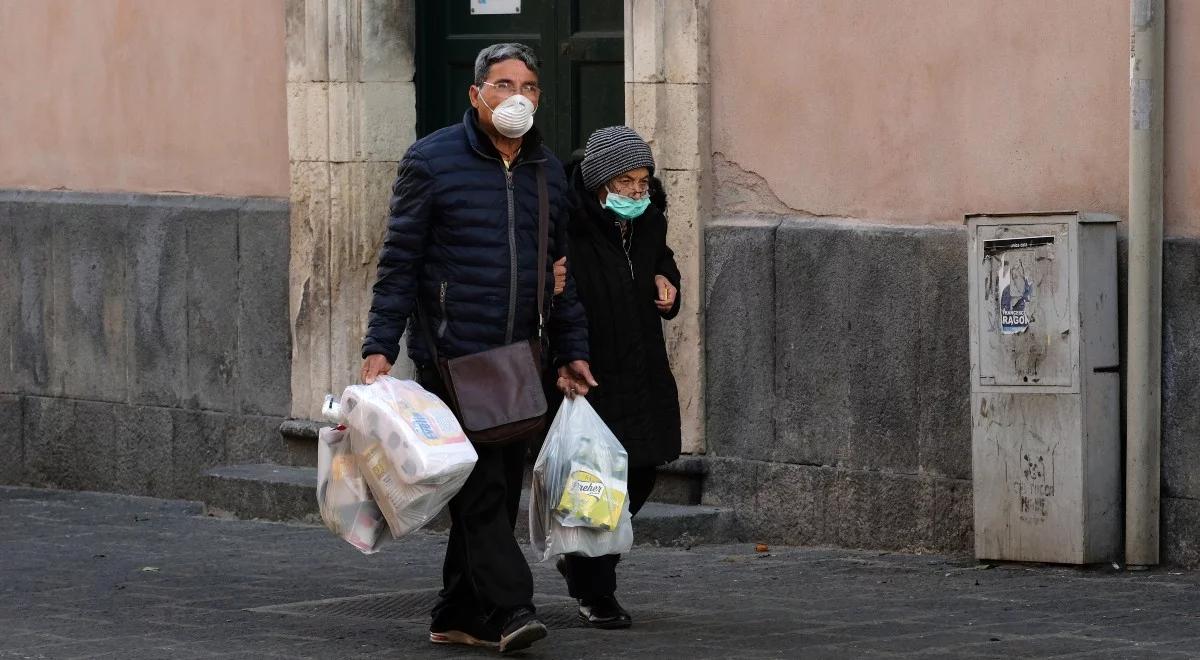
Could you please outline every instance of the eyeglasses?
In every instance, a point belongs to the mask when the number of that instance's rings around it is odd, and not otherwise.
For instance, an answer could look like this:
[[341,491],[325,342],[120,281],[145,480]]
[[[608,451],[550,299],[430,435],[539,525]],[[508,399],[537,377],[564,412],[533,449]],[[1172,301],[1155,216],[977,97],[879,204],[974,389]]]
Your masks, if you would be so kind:
[[612,181],[614,187],[623,191],[629,191],[643,193],[649,192],[650,183],[648,179],[636,180],[626,177],[620,177]]
[[[486,82],[480,84],[494,87],[501,96],[507,98],[517,93],[518,89],[516,85],[507,80],[503,80],[496,83]],[[532,97],[540,96],[541,90],[539,85],[535,83],[525,83],[518,88],[522,95]]]

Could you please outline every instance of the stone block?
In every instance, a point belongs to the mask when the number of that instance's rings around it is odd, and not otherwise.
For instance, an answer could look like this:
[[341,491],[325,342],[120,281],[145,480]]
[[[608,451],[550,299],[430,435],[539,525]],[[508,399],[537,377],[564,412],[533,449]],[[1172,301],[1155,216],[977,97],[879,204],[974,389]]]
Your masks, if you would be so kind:
[[407,149],[415,140],[416,116],[415,84],[411,83],[382,82],[378,83],[330,83],[329,91],[330,160],[337,162],[359,161],[399,161]]
[[910,321],[922,282],[919,251],[926,239],[925,230],[786,220],[778,230],[776,244],[776,288],[795,292],[776,299],[777,448],[774,460],[892,471],[909,474],[917,473],[921,415],[919,397],[920,337],[917,325]]
[[172,455],[173,417],[169,408],[145,406],[116,406],[115,411],[114,430],[115,458],[115,481],[118,491],[154,497],[170,497],[172,493]]
[[972,529],[970,483],[965,481],[832,468],[715,457],[708,459],[709,472],[705,482],[704,503],[730,510],[736,521],[738,536],[747,540],[802,545],[831,545],[938,552],[964,552],[970,549]]
[[188,249],[188,301],[187,306],[189,407],[209,410],[236,411],[238,336],[238,209],[232,206],[227,208],[197,209],[188,220],[186,234]]
[[289,211],[286,203],[278,200],[261,200],[247,203],[240,211],[238,221],[238,264],[239,296],[237,302],[238,331],[237,352],[237,396],[242,413],[285,416],[291,406],[291,353],[288,317]]
[[292,414],[304,418],[318,418],[324,394],[330,391],[330,288],[329,163],[292,163],[290,223],[289,309],[292,339]]
[[329,139],[329,84],[322,82],[288,82],[287,87],[287,111],[289,150],[290,161],[324,161],[329,159],[330,150]]
[[116,490],[120,487],[115,478],[116,452],[113,404],[108,403],[55,398],[25,397],[22,412],[26,475],[31,482],[38,485],[74,490]]
[[1161,558],[1165,563],[1190,568],[1200,567],[1200,499],[1164,497],[1161,501],[1162,513]]
[[710,82],[708,46],[709,25],[707,3],[694,0],[667,2],[663,9],[664,19],[663,42],[663,76],[668,83],[695,84]]
[[290,82],[328,81],[328,15],[327,0],[285,0],[285,18],[286,46],[288,74],[287,79]]
[[360,80],[367,82],[410,82],[414,79],[415,65],[415,2],[411,0],[361,0]]
[[233,417],[227,414],[201,411],[171,410],[171,492],[173,497],[198,500],[203,499],[203,472],[225,462],[225,443],[233,428]]
[[328,31],[328,72],[330,81],[345,82],[354,82],[359,79],[361,58],[360,52],[361,0],[326,0],[328,15],[327,23]]
[[27,396],[22,398],[22,413],[24,457],[24,471],[29,481],[34,485],[67,488],[75,487],[83,480],[78,477],[81,461],[71,445],[70,437],[73,423],[75,402],[68,399]]
[[0,484],[9,485],[16,485],[26,482],[23,440],[23,402],[20,396],[0,394],[0,456],[4,457],[0,462]]
[[704,281],[706,395],[707,424],[705,437],[709,454],[752,459],[769,459],[775,440],[775,326],[774,321],[776,288],[774,266],[776,220],[734,220],[717,221],[706,228]]
[[12,390],[28,394],[49,395],[62,393],[63,383],[58,365],[63,355],[53,347],[56,322],[52,307],[54,297],[51,270],[54,259],[52,244],[53,221],[50,216],[52,203],[44,201],[14,201],[10,207],[10,223],[20,231],[14,231],[14,251],[17,260],[16,303],[12,313],[13,323],[10,337],[11,363],[10,383]]
[[0,393],[18,392],[13,362],[12,347],[17,325],[20,296],[20,256],[16,248],[16,225],[11,219],[10,212],[15,203],[5,199],[0,199],[0,310],[9,310],[0,317]]
[[229,464],[271,463],[276,464],[286,464],[290,462],[292,454],[280,434],[280,426],[284,419],[280,417],[249,415],[243,415],[232,420],[228,433],[225,439],[224,461]]
[[916,265],[919,271],[920,293],[917,303],[917,393],[919,405],[918,439],[921,471],[932,475],[961,479],[971,479],[971,439],[969,317],[967,273],[967,233],[961,229],[931,230],[923,232]]
[[146,213],[146,208],[131,205],[132,197],[71,194],[51,207],[52,235],[52,257],[50,268],[53,283],[54,349],[57,359],[55,378],[61,379],[64,395],[76,398],[104,401],[125,401],[127,396],[127,371],[128,367],[127,324],[128,298],[126,285],[128,221]]
[[[666,96],[667,92],[666,85],[654,83],[625,83],[625,99],[626,107],[625,118],[628,125],[636,131],[651,146],[656,158],[658,169],[663,169],[667,166],[659,160],[663,151],[662,140],[657,133],[667,122],[665,113],[667,105]],[[676,119],[682,122],[682,117]]]
[[835,544],[841,547],[864,548],[903,548],[922,543],[922,517],[923,511],[920,480],[914,476],[852,470],[838,470],[833,486],[832,502],[837,528]]
[[187,379],[188,345],[187,305],[188,293],[188,249],[185,230],[191,219],[188,205],[182,204],[173,208],[154,208],[129,220],[130,231],[128,283],[130,324],[127,330],[130,350],[129,399],[134,404],[180,407],[188,395]]
[[338,396],[346,386],[356,382],[361,363],[361,348],[371,302],[371,290],[376,278],[378,256],[385,234],[390,192],[397,168],[396,163],[338,163],[331,165],[330,218],[330,287],[338,293],[330,300],[331,314],[331,392]]
[[663,3],[656,0],[627,0],[625,15],[625,82],[651,83],[663,81],[664,64],[666,11]]
[[1162,466],[1163,492],[1170,497],[1200,499],[1200,406],[1195,405],[1200,399],[1200,305],[1195,294],[1200,284],[1200,240],[1173,238],[1164,243],[1163,315]]

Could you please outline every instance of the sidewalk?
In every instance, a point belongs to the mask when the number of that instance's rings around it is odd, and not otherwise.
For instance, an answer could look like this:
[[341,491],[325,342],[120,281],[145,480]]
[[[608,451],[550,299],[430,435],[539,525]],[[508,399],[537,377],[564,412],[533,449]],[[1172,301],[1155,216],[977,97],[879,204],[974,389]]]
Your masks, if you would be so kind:
[[[198,504],[121,496],[0,488],[0,658],[407,658],[496,657],[490,652],[432,647],[427,640],[427,609],[439,581],[444,535],[425,533],[387,545],[377,556],[364,557],[320,527],[205,518]],[[1163,570],[1141,573],[1002,565],[988,568],[966,559],[803,548],[774,548],[758,554],[751,544],[673,549],[637,546],[619,568],[622,601],[636,618],[633,630],[597,631],[577,627],[572,603],[551,562],[533,565],[540,612],[552,628],[550,638],[517,658],[845,658],[878,657],[1011,658],[1015,657],[1200,658],[1200,574]]]

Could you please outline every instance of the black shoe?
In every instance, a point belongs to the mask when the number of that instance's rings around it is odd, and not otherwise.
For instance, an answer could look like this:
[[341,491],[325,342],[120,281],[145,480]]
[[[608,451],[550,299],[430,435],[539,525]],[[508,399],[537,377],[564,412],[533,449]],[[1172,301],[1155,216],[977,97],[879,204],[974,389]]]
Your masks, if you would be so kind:
[[623,609],[614,596],[608,596],[592,599],[580,599],[579,615],[589,626],[602,629],[621,629],[631,627],[632,619],[629,613]]
[[476,647],[495,648],[499,646],[500,640],[499,631],[493,626],[488,625],[482,616],[464,621],[435,621],[430,628],[430,642],[436,644],[456,644]]
[[499,644],[499,652],[504,653],[526,649],[535,642],[546,637],[548,633],[544,624],[537,619],[533,611],[528,608],[516,608],[506,619],[502,627]]

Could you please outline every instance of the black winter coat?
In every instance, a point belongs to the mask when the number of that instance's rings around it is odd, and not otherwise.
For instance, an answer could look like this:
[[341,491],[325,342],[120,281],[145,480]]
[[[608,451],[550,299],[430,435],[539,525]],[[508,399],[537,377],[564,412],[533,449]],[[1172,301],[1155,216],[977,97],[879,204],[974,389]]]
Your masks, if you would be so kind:
[[[555,243],[555,226],[566,222],[570,214],[566,179],[559,161],[543,146],[535,128],[526,134],[519,156],[507,171],[490,140],[479,127],[474,109],[466,111],[463,122],[437,131],[411,145],[400,165],[391,200],[386,239],[380,255],[378,273],[362,355],[381,354],[394,364],[402,331],[409,325],[408,354],[416,363],[427,364],[432,360],[415,317],[417,297],[428,316],[441,357],[458,357],[536,336],[538,190],[536,169],[545,166],[550,200],[550,222],[546,286],[547,308],[553,292],[552,256],[563,251]],[[588,358],[586,318],[576,298],[573,280],[568,279],[566,290],[555,300],[545,324],[554,354],[560,362]]]
[[677,458],[681,443],[680,416],[677,388],[668,361],[661,319],[671,319],[679,312],[680,292],[670,313],[660,314],[654,302],[658,295],[654,275],[664,275],[676,288],[680,288],[680,275],[671,249],[666,244],[667,222],[661,210],[652,204],[642,216],[631,221],[627,256],[614,213],[602,208],[594,192],[585,190],[578,169],[572,177],[572,215],[569,230],[569,269],[586,312],[591,356],[590,368],[600,386],[591,390],[586,398],[627,450],[631,467],[654,466]]

